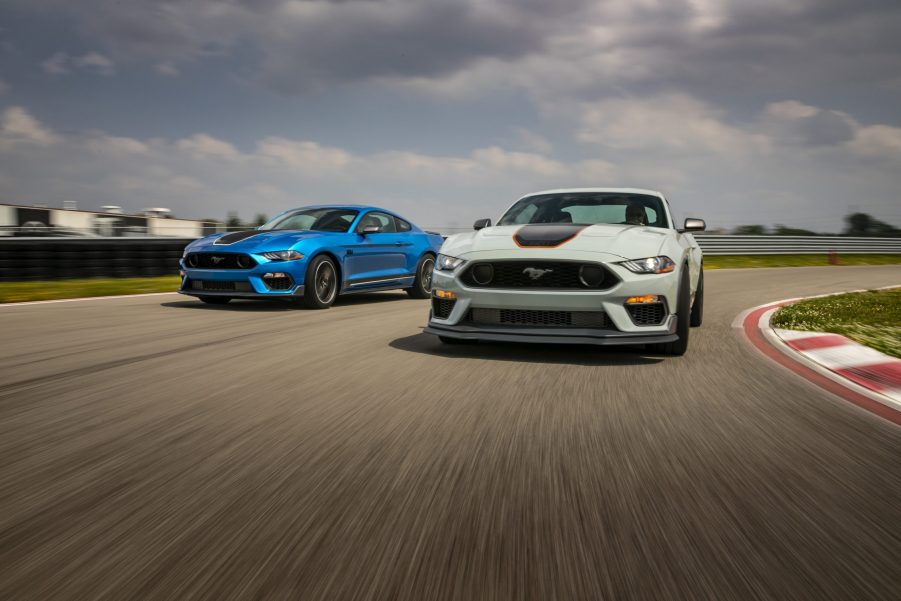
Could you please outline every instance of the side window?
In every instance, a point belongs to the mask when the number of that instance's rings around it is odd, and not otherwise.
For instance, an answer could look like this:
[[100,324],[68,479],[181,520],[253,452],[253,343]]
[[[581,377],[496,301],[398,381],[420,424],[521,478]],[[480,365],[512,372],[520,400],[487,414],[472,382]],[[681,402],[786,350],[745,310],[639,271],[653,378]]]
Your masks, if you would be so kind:
[[394,218],[392,216],[378,212],[370,212],[365,215],[361,221],[358,230],[373,225],[379,226],[379,233],[392,233],[396,232],[396,227]]
[[399,218],[395,218],[397,232],[408,232],[412,230],[412,226],[407,222]]

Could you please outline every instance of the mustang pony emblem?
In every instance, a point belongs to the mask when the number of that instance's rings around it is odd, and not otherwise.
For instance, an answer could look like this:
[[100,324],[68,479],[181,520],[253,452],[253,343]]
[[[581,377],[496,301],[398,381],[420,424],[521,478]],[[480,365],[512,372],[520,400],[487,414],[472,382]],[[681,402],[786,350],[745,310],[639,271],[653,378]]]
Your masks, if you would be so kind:
[[225,259],[225,257],[219,256],[213,256],[212,255],[211,260],[214,264],[218,264]]
[[537,280],[543,276],[547,273],[553,272],[553,269],[543,269],[531,267],[527,267],[522,273],[528,276],[533,280]]

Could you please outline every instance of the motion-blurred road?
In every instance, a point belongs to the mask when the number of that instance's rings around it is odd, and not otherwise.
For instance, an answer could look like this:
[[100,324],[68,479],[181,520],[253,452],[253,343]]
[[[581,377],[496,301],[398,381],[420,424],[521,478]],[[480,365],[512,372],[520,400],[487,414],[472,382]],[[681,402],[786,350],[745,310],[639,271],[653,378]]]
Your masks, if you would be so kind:
[[394,292],[347,299],[329,311],[303,311],[279,305],[238,302],[216,308],[174,295],[0,308],[0,600],[96,599],[549,600],[647,599],[898,600],[901,591],[901,429],[813,387],[763,358],[730,326],[737,313],[751,306],[787,297],[898,284],[901,268],[892,266],[712,271],[707,274],[706,323],[693,333],[687,356],[667,359],[636,350],[484,344],[449,348],[420,333],[429,305]]

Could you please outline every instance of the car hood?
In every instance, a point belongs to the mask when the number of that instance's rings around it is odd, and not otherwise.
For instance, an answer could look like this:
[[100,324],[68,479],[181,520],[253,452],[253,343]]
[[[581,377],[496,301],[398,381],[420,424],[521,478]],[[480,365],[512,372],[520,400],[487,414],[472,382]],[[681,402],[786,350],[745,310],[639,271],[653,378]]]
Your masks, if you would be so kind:
[[224,234],[215,234],[196,241],[189,246],[190,251],[208,250],[222,252],[262,252],[276,250],[289,250],[302,241],[327,237],[332,237],[343,234],[338,233],[303,230],[289,230],[269,231],[252,230],[243,232],[232,232]]
[[472,253],[486,252],[496,257],[509,251],[511,257],[545,255],[560,257],[567,254],[600,253],[624,259],[632,259],[656,256],[668,237],[674,233],[668,229],[629,225],[600,225],[584,226],[564,224],[560,225],[536,225],[495,226],[468,233],[455,235],[448,238],[440,251],[444,254],[463,258]]

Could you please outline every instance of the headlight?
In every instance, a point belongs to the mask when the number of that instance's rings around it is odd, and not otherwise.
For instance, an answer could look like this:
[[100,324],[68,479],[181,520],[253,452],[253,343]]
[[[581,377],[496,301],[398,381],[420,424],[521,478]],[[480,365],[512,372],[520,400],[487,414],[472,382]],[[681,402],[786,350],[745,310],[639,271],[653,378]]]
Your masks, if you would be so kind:
[[619,264],[625,267],[634,273],[647,274],[659,274],[672,272],[675,267],[675,263],[668,257],[662,256],[620,262]]
[[434,268],[440,271],[452,271],[461,265],[465,261],[462,259],[442,254],[438,254]]
[[294,250],[285,250],[281,251],[274,251],[261,253],[261,255],[267,259],[274,261],[291,261],[303,259],[304,255]]

